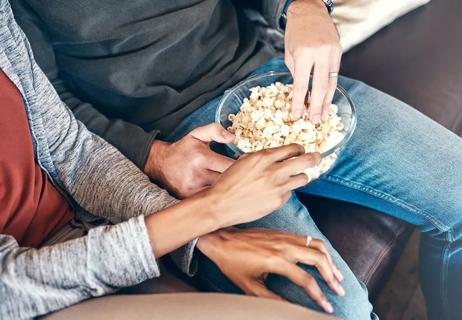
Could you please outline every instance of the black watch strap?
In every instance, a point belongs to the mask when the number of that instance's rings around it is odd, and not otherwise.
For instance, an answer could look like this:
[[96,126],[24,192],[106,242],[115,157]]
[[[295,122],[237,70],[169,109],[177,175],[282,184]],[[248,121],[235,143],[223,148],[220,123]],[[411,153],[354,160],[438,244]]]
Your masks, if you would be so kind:
[[323,0],[323,2],[324,2],[329,13],[330,14],[332,13],[334,9],[334,5],[332,0]]

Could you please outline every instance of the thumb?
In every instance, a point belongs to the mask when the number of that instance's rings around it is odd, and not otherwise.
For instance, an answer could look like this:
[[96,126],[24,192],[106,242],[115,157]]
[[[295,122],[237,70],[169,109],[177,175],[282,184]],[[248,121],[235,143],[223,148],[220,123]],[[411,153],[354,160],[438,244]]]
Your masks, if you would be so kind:
[[230,143],[234,141],[234,135],[228,131],[220,125],[216,123],[212,123],[195,129],[190,132],[189,135],[204,142],[210,142],[214,141],[220,143]]

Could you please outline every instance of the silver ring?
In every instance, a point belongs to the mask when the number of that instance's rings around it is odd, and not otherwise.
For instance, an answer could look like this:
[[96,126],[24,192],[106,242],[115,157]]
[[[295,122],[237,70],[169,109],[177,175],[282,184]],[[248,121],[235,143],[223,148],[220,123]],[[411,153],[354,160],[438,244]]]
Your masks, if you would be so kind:
[[310,247],[309,246],[313,238],[311,236],[307,236],[306,241],[306,247]]
[[338,75],[338,72],[329,72],[329,78],[334,78],[338,77],[339,73]]

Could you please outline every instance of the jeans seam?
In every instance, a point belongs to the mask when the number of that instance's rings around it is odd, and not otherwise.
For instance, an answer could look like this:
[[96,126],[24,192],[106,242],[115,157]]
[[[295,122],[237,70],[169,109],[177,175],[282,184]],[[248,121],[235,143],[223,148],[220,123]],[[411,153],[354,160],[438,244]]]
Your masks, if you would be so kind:
[[[442,284],[441,286],[442,310],[445,314],[445,310],[448,310],[447,301],[448,272],[449,266],[449,262],[448,255],[450,251],[450,248],[451,244],[450,240],[452,237],[451,231],[448,231],[447,236],[447,243],[445,247],[443,252],[442,263],[443,264],[441,274],[441,278],[440,280]],[[443,315],[443,319],[449,319],[449,317],[445,317],[448,315],[444,314]]]
[[[391,202],[403,208],[411,211],[426,218],[431,223],[439,230],[446,233],[446,244],[443,250],[441,262],[442,264],[441,272],[440,276],[441,290],[440,294],[442,307],[442,312],[445,313],[445,310],[448,310],[447,301],[448,274],[449,264],[448,256],[453,239],[452,230],[451,228],[446,226],[442,223],[424,211],[389,194],[350,180],[340,177],[332,175],[326,175],[320,179],[328,180],[353,188]],[[443,319],[449,319],[445,314],[443,314]]]
[[411,211],[416,214],[421,216],[428,220],[435,228],[442,232],[446,232],[450,231],[450,227],[447,226],[440,221],[436,219],[432,216],[424,211],[408,203],[389,194],[370,187],[354,181],[341,177],[333,175],[326,175],[320,179],[329,180],[333,182],[341,184],[345,186],[353,188],[377,197],[390,202],[397,205],[404,209]]

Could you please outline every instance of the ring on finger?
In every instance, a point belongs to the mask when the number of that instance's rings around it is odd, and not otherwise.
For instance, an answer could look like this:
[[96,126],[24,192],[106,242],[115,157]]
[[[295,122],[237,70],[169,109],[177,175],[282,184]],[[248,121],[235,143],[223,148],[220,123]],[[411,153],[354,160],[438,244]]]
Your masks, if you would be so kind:
[[306,245],[305,243],[306,247],[309,247],[311,242],[313,239],[311,236],[307,236],[306,239]]
[[338,77],[339,73],[338,75],[338,72],[329,72],[329,78],[334,78]]

